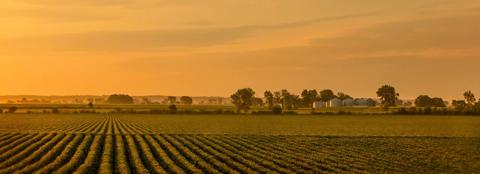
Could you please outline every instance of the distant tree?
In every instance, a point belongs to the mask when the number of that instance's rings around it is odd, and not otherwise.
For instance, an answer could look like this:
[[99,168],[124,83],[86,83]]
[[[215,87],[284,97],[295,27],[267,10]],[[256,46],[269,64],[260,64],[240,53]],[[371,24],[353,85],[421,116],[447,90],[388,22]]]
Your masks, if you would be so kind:
[[338,92],[337,94],[337,98],[341,100],[349,99],[353,99],[354,98],[349,95],[341,92]]
[[396,92],[394,86],[384,85],[377,90],[377,96],[380,97],[380,100],[383,107],[386,108],[391,106],[395,106],[395,104],[398,98],[399,94]]
[[370,98],[368,99],[367,100],[367,106],[371,107],[375,107],[377,104],[378,103],[374,100]]
[[446,107],[445,101],[441,98],[437,97],[435,97],[430,100],[432,100],[431,102],[433,107]]
[[185,105],[191,105],[193,103],[193,99],[191,97],[187,96],[182,96],[180,99],[181,103]]
[[274,104],[277,105],[282,104],[282,93],[280,91],[276,91],[275,93],[274,91]]
[[303,106],[308,107],[313,107],[313,103],[317,100],[318,96],[318,92],[314,89],[312,90],[308,90],[306,89],[302,91],[301,96],[302,98],[302,102]]
[[1,113],[2,115],[3,111],[0,107],[0,115]]
[[263,102],[262,98],[260,98],[254,97],[252,101],[252,104],[253,106],[262,107],[264,106],[264,102]]
[[404,106],[405,106],[409,107],[413,105],[414,104],[410,101],[406,101],[405,103],[404,101]]
[[333,91],[329,89],[325,89],[325,90],[320,91],[320,98],[323,102],[327,102],[335,98],[337,96],[335,96]]
[[18,108],[15,106],[10,107],[8,109],[8,113],[12,113],[12,114],[16,112]]
[[265,102],[267,106],[267,107],[271,109],[274,105],[274,96],[272,92],[270,91],[265,91],[264,94]]
[[172,105],[168,105],[170,106],[168,107],[170,111],[170,113],[176,113],[177,111],[177,106],[174,104],[170,104]]
[[175,104],[176,103],[177,97],[173,96],[168,96],[167,101],[168,99],[169,104]]
[[416,98],[415,103],[416,107],[431,107],[433,106],[432,99],[432,98],[427,95],[421,95]]
[[245,89],[241,89],[237,90],[237,92],[231,95],[231,99],[233,104],[237,107],[237,111],[239,112],[243,110],[243,111],[247,112],[249,110],[253,103],[255,92],[250,88],[243,88]]
[[470,106],[474,106],[474,105],[476,101],[475,95],[470,91],[466,91],[464,94],[464,96],[465,100],[469,107]]
[[291,110],[297,108],[298,104],[301,103],[298,95],[291,94],[288,90],[284,89],[280,91],[282,92],[281,93],[282,99],[281,98],[283,109]]
[[281,106],[279,105],[274,105],[276,106],[272,107],[272,113],[275,114],[282,114],[282,110],[283,110]]
[[454,100],[452,101],[452,105],[456,110],[461,111],[463,111],[467,105],[468,104],[464,101],[466,100]]
[[93,108],[94,106],[92,102],[89,102],[88,106],[89,108]]
[[109,96],[107,100],[107,103],[112,104],[132,104],[134,103],[134,99],[131,96],[122,94],[114,94],[110,96]]

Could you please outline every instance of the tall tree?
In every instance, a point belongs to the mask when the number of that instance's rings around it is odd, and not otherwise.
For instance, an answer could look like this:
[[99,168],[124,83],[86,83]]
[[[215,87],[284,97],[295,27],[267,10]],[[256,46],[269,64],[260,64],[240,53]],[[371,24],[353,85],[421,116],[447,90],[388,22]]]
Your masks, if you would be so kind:
[[379,98],[380,96],[380,100],[383,107],[395,106],[396,102],[397,98],[398,100],[399,93],[396,92],[394,86],[384,85],[378,89],[376,93]]
[[354,98],[349,95],[342,92],[338,92],[337,94],[337,98],[341,100],[349,99],[353,99]]
[[302,98],[302,104],[306,107],[313,107],[313,104],[318,97],[318,93],[315,89],[311,90],[310,90],[304,89],[301,94]]
[[275,91],[274,94],[274,105],[277,105],[282,104],[282,93],[279,91]]
[[232,103],[237,107],[237,111],[239,112],[243,110],[243,111],[247,112],[249,110],[253,103],[255,92],[250,88],[245,88],[243,89],[238,89],[236,93],[231,95]]
[[180,98],[180,102],[185,105],[191,105],[193,103],[193,99],[191,97],[187,96],[183,96]]
[[474,105],[476,101],[475,95],[469,90],[470,91],[466,91],[464,94],[464,96],[466,103],[470,106],[474,106]]
[[291,94],[289,91],[284,89],[285,90],[281,90],[282,102],[283,108],[289,110],[291,110],[297,108],[299,103],[300,99],[298,95]]
[[273,108],[274,104],[274,96],[272,92],[270,91],[265,91],[264,94],[265,101],[268,108],[271,109]]
[[325,90],[320,91],[320,98],[323,102],[327,102],[335,98],[337,96],[335,96],[333,91],[329,89],[325,89]]

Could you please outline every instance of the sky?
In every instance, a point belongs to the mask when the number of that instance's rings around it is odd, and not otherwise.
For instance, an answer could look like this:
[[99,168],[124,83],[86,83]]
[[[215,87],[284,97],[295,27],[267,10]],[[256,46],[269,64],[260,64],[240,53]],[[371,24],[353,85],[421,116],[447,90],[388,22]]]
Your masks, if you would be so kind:
[[314,0],[92,0],[1,0],[0,5],[0,95],[34,94],[39,95],[65,95],[126,93],[133,95],[155,95],[228,96],[240,88],[252,87],[260,97],[266,89],[273,90],[287,89],[298,94],[303,89],[331,89],[349,94],[355,97],[375,97],[376,89],[385,84],[394,85],[402,98],[414,98],[421,94],[444,97],[448,99],[461,98],[465,89],[480,93],[480,44],[480,1],[476,0]]

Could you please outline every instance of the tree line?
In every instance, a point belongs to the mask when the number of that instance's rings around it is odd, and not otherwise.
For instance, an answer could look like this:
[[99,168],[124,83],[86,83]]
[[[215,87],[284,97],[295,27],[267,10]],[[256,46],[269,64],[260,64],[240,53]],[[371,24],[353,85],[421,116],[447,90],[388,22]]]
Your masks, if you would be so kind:
[[[230,96],[232,102],[236,107],[238,112],[248,112],[253,106],[258,107],[264,107],[272,110],[273,113],[278,113],[284,110],[288,111],[299,108],[312,108],[314,103],[318,101],[328,102],[335,98],[342,100],[349,99],[354,99],[350,95],[340,92],[336,94],[330,89],[325,89],[318,92],[317,90],[313,89],[309,90],[305,88],[300,95],[293,94],[287,90],[273,91],[268,90],[263,93],[263,99],[255,96],[255,91],[250,88],[244,88],[238,90]],[[416,107],[412,107],[408,112],[404,107],[400,109],[399,113],[431,113],[435,111],[435,108],[446,108],[449,103],[439,97],[431,97],[427,95],[420,95],[415,99],[414,103]],[[463,96],[464,96],[465,100],[453,100],[451,104],[455,113],[468,114],[476,113],[480,114],[480,100],[478,103],[472,91],[466,91]],[[377,105],[387,110],[391,107],[397,106],[400,95],[392,85],[383,85],[377,89],[376,94],[380,103]],[[377,106],[376,100],[368,99],[370,104],[367,106]]]
[[[291,110],[299,108],[313,108],[314,103],[318,101],[328,102],[336,98],[342,100],[351,99],[355,99],[349,95],[342,92],[334,93],[334,91],[330,89],[326,89],[318,91],[314,89],[306,89],[299,95],[292,93],[285,89],[273,92],[268,90],[263,93],[263,98],[255,97],[255,91],[250,88],[244,88],[238,90],[230,96],[232,102],[236,107],[238,112],[248,112],[252,106],[271,108],[273,112],[278,112],[279,108],[282,110]],[[398,99],[399,94],[396,92],[394,87],[388,85],[384,85],[378,89],[377,94],[383,107],[395,106]],[[369,106],[376,106],[376,101],[372,99],[368,99]]]

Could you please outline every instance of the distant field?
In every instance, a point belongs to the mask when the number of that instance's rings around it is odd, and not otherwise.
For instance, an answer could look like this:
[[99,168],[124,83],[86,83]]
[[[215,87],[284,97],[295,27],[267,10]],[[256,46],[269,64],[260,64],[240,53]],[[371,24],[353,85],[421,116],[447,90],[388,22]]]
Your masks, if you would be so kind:
[[280,116],[252,115],[147,115],[84,114],[0,114],[0,173],[153,173],[320,173],[337,173],[341,172],[364,173],[480,173],[480,117],[468,116],[318,116],[311,115],[307,116],[292,115]]

